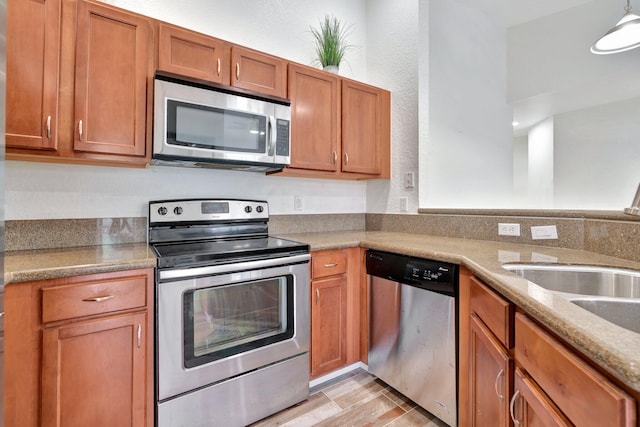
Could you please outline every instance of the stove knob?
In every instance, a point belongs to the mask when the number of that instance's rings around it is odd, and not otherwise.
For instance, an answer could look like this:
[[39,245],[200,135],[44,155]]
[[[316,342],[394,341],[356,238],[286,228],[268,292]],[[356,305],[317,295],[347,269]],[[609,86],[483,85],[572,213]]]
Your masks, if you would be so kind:
[[163,216],[167,214],[167,208],[163,206],[163,207],[158,208],[158,214]]
[[256,209],[256,210],[258,213],[262,213],[264,210],[264,208],[260,205],[258,205]]
[[248,205],[244,207],[244,209],[246,213],[251,213],[252,211],[252,207]]
[[175,207],[173,211],[175,215],[181,215],[183,212],[183,208],[179,206]]

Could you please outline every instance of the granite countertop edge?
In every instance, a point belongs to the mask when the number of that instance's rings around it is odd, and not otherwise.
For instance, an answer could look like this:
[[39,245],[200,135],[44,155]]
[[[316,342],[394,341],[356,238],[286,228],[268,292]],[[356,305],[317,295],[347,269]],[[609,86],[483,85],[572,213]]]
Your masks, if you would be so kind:
[[36,250],[12,251],[4,253],[4,285],[10,285],[27,281],[46,280],[81,275],[86,275],[119,271],[149,268],[156,268],[157,260],[152,251],[146,243],[136,243],[134,244],[123,244]]

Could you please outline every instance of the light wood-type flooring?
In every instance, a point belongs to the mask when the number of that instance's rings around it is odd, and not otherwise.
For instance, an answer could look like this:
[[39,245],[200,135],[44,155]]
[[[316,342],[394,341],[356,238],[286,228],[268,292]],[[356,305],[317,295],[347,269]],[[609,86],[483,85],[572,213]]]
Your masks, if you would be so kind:
[[309,399],[295,406],[273,415],[252,425],[254,427],[289,426],[294,427],[317,426],[348,427],[372,427],[377,426],[400,427],[426,426],[433,427],[447,427],[445,424],[387,385],[364,370],[359,369],[340,378],[330,381],[310,390],[310,395]]

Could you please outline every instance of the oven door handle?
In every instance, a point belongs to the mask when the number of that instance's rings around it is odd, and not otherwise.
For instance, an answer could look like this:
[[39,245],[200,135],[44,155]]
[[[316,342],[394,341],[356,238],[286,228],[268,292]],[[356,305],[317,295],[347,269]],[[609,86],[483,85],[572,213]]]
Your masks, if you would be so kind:
[[158,276],[159,281],[182,279],[194,277],[206,276],[250,270],[254,270],[300,263],[309,262],[310,258],[310,254],[303,254],[276,258],[232,263],[220,265],[180,269],[171,269],[159,271]]

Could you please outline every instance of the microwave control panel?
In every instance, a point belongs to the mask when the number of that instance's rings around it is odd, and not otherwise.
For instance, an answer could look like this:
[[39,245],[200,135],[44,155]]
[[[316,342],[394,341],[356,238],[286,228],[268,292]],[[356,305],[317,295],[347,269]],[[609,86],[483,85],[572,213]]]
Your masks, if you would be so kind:
[[290,138],[290,123],[288,120],[278,119],[276,121],[276,131],[277,135],[276,142],[276,155],[281,156],[290,156],[290,146],[289,142]]

